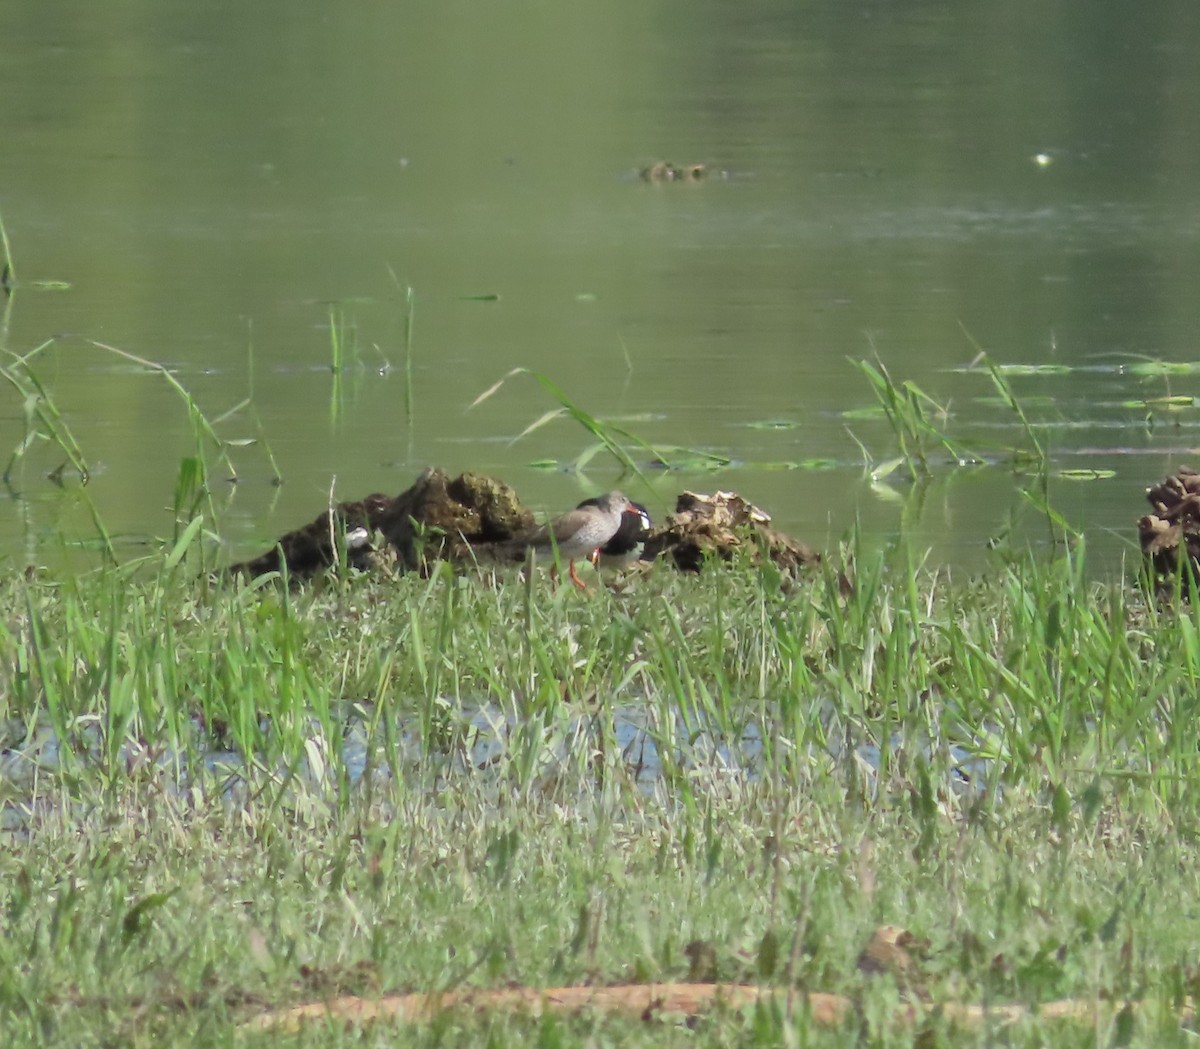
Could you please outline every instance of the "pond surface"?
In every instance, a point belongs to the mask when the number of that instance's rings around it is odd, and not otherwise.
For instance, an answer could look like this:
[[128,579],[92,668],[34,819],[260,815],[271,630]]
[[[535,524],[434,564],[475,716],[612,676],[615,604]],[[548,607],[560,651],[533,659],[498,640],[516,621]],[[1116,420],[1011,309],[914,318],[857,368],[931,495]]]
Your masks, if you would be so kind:
[[[1145,367],[1200,362],[1200,197],[1197,4],[1018,0],[1006,5],[769,0],[597,4],[363,3],[317,8],[274,0],[51,5],[12,0],[0,10],[0,206],[17,273],[0,328],[1,346],[21,355],[52,339],[33,364],[93,470],[87,492],[110,531],[134,544],[169,534],[178,465],[195,447],[186,407],[167,382],[90,340],[166,365],[228,441],[240,483],[225,490],[220,528],[229,559],[248,556],[338,498],[403,490],[426,464],[499,474],[536,507],[555,510],[617,482],[615,465],[598,455],[582,476],[529,464],[574,461],[592,442],[579,425],[563,419],[511,441],[557,402],[523,376],[471,411],[475,397],[515,366],[544,372],[580,407],[655,444],[707,451],[730,466],[621,483],[660,516],[680,489],[734,488],[773,512],[778,525],[823,548],[856,524],[876,538],[908,530],[940,560],[976,566],[1025,503],[1008,461],[1030,440],[983,370],[969,367],[981,347],[1013,371],[1007,377],[1052,458],[1051,501],[1116,571],[1148,484],[1183,461],[1199,465],[1198,368]],[[910,380],[948,410],[937,424],[975,448],[985,465],[935,464],[929,486],[872,485],[863,467],[898,454],[866,380],[850,362],[878,356],[897,381]],[[0,551],[14,559],[53,559],[58,531],[85,538],[92,528],[77,488],[47,479],[64,456],[41,443],[27,451],[0,512]],[[648,183],[637,171],[658,160],[708,165],[700,182]],[[23,438],[23,400],[6,385],[0,408],[0,454]],[[1013,535],[1044,542],[1038,514],[1024,510]],[[1099,480],[1068,480],[1059,470],[1102,471]]]

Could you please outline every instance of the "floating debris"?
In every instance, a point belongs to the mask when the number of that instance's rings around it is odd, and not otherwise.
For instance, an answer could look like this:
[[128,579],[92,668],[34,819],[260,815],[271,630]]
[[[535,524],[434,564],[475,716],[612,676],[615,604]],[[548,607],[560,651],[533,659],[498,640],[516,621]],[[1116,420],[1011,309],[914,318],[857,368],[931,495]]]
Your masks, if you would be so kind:
[[1057,476],[1065,480],[1080,481],[1090,481],[1111,479],[1117,476],[1117,472],[1113,469],[1101,468],[1074,468],[1058,470]]
[[642,169],[639,174],[644,181],[656,183],[686,181],[694,182],[704,179],[708,173],[706,165],[702,163],[696,163],[678,167],[667,161],[658,161]]

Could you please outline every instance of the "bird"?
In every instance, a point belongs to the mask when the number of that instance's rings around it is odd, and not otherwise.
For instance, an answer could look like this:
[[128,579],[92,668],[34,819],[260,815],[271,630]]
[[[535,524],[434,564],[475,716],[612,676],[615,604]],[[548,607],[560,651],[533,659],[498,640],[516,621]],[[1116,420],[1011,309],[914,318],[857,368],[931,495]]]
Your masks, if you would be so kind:
[[634,505],[620,491],[613,491],[583,503],[514,543],[514,548],[524,551],[557,551],[558,556],[568,561],[570,580],[580,589],[586,592],[587,588],[575,570],[575,561],[594,557],[598,549],[609,543],[621,528],[624,516]]
[[[608,542],[599,547],[592,559],[597,568],[624,568],[639,560],[644,549],[646,539],[652,527],[652,521],[646,508],[639,503],[630,501],[630,506],[622,513],[620,526]],[[597,497],[579,503],[577,510],[598,504]]]

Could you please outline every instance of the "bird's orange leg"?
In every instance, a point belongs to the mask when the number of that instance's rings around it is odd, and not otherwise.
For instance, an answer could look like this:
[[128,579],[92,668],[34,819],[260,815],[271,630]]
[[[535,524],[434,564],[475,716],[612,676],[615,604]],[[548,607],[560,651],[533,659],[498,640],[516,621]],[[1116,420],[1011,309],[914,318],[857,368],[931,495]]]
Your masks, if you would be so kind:
[[585,593],[588,593],[588,588],[579,577],[576,571],[575,562],[573,559],[569,561],[569,575],[571,580],[575,586]]

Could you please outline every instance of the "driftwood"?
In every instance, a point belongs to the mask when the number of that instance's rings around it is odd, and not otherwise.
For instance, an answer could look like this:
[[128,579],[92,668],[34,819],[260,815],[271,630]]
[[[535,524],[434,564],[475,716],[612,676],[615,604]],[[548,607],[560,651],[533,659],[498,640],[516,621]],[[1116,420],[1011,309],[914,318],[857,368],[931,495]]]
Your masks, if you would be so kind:
[[1200,580],[1200,473],[1188,467],[1181,467],[1177,472],[1146,491],[1153,512],[1140,518],[1137,524],[1142,553],[1154,578],[1163,583],[1176,579],[1184,569],[1191,573],[1193,579]]
[[[492,561],[499,550],[511,553],[513,541],[534,532],[536,520],[509,485],[484,475],[465,473],[454,479],[438,468],[424,470],[413,486],[393,498],[378,493],[327,509],[308,525],[282,536],[272,549],[251,560],[232,566],[230,572],[252,577],[286,568],[293,578],[309,578],[340,560],[361,571],[392,564],[401,570],[426,572],[432,562],[475,563]],[[705,495],[684,491],[664,526],[649,531],[641,557],[644,562],[660,558],[682,571],[698,571],[706,561],[730,561],[738,551],[748,551],[752,559],[766,557],[789,573],[819,562],[818,553],[770,526],[770,516],[731,491]]]

